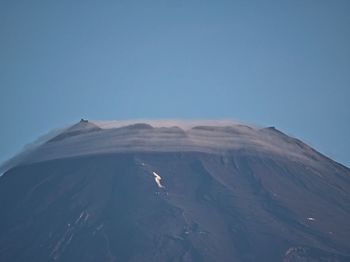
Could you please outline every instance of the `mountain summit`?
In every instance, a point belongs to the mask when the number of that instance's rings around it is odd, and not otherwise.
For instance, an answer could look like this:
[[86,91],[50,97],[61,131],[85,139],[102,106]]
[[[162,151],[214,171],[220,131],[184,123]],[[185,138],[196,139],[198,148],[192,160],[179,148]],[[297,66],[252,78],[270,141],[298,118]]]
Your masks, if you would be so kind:
[[78,123],[69,127],[9,161],[3,166],[4,172],[0,179],[0,261],[285,261],[350,261],[350,170],[326,157],[298,139],[290,137],[273,127],[264,128],[228,121],[88,121],[83,119]]

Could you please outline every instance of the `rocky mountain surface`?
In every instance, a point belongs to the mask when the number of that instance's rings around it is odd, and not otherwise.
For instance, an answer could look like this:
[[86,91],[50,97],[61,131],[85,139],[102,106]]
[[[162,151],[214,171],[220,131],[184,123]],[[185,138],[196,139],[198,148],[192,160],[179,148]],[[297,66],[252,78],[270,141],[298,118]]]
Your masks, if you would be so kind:
[[326,157],[299,140],[288,136],[274,128],[260,128],[244,124],[207,122],[182,124],[171,122],[91,122],[83,120],[28,151],[3,164],[4,173],[0,178],[0,261],[285,261],[350,261],[350,170]]

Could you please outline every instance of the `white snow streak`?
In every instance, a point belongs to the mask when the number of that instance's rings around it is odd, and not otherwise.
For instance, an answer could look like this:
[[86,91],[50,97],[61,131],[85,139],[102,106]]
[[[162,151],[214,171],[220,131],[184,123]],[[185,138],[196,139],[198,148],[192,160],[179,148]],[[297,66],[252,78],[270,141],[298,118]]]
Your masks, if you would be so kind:
[[159,188],[164,188],[164,187],[160,182],[160,181],[162,178],[155,172],[153,172],[154,178],[156,183]]

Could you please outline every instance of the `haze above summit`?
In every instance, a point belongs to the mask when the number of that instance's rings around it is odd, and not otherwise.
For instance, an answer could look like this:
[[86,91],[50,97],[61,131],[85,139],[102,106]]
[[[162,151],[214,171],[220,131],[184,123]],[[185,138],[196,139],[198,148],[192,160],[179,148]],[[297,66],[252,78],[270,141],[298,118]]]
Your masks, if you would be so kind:
[[194,121],[184,120],[140,120],[108,121],[90,121],[82,119],[77,123],[59,131],[54,130],[38,140],[22,152],[0,166],[0,173],[8,170],[15,166],[41,162],[50,160],[65,159],[88,156],[127,153],[158,153],[175,152],[179,153],[190,152],[219,155],[226,155],[236,151],[243,155],[258,156],[262,155],[296,161],[301,161],[309,166],[319,166],[325,158],[300,140],[290,137],[273,127],[260,127],[227,120],[198,120]]

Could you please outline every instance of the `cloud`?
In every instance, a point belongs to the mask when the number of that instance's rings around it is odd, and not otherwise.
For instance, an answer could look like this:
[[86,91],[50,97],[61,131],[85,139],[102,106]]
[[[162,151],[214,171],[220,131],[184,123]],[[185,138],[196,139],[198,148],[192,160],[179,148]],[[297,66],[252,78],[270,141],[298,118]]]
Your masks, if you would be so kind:
[[[3,164],[0,169],[3,172],[16,165],[26,163],[38,162],[47,160],[89,155],[123,152],[197,152],[221,154],[231,151],[238,151],[258,155],[262,153],[274,154],[285,157],[305,158],[302,145],[293,142],[293,138],[287,136],[275,129],[263,128],[230,120],[143,120],[103,121],[91,121],[102,129],[97,130],[85,131],[79,134],[79,125],[74,126],[79,135],[72,136],[68,135],[57,141],[49,140],[67,129],[57,129],[41,137],[16,156]],[[80,128],[85,128],[84,122]]]
[[25,159],[32,153],[39,148],[43,144],[59,134],[65,131],[66,128],[57,128],[39,137],[34,141],[28,144],[26,144],[20,152],[0,165],[0,176],[6,171],[15,166],[24,162]]

